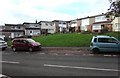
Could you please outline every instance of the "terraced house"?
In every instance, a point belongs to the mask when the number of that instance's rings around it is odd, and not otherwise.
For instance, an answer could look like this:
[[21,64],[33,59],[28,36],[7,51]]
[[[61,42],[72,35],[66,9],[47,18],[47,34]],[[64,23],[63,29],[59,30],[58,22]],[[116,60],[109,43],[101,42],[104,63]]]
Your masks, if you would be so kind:
[[92,25],[92,32],[98,32],[99,33],[103,31],[101,30],[105,27],[108,27],[108,31],[112,31],[112,26],[111,22],[112,22],[111,18],[105,18],[107,17],[103,14],[94,16],[95,17],[95,19],[94,17],[95,21]]
[[18,37],[26,35],[27,36],[38,36],[43,35],[52,34],[60,32],[62,33],[63,32],[81,32],[90,31],[94,33],[97,32],[97,33],[101,33],[103,28],[106,27],[108,27],[108,31],[113,31],[117,32],[120,31],[120,17],[116,17],[113,21],[111,18],[106,18],[105,14],[101,13],[103,14],[92,16],[88,16],[84,18],[81,18],[68,21],[59,20],[49,21],[43,21],[32,23],[25,22],[22,24],[5,24],[5,26],[0,26],[1,27],[0,30],[0,36],[2,36],[3,34],[3,36],[11,38]]
[[40,34],[52,34],[56,32],[56,30],[55,23],[51,21],[40,21],[39,23],[41,27],[41,31],[42,33]]
[[112,22],[112,27],[114,28],[111,30],[117,32],[120,31],[120,17],[116,17]]
[[24,36],[24,28],[23,24],[5,24],[5,27],[2,31],[6,37],[13,38],[17,37]]
[[3,26],[2,24],[0,27],[0,38],[3,39],[4,39],[5,35],[3,32],[3,31],[5,28],[4,24]]
[[39,22],[38,24],[36,20],[36,23],[32,23],[24,22],[23,24],[26,37],[27,36],[40,36],[41,34],[41,28]]

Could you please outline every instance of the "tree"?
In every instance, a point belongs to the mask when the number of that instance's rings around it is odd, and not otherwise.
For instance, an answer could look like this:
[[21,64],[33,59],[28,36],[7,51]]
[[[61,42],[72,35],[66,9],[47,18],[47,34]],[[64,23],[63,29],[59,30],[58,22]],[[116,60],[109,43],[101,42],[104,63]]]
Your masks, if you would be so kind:
[[107,14],[106,12],[106,17],[109,18],[111,17],[109,16],[112,16],[114,20],[116,16],[117,17],[120,17],[120,0],[116,0],[112,1],[114,0],[109,0],[111,4],[109,9],[108,10]]

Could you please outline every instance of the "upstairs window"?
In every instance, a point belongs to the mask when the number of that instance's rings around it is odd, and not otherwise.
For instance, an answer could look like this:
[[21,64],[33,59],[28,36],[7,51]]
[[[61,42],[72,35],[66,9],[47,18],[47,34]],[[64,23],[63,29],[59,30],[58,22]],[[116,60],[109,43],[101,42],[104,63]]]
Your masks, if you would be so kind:
[[14,25],[13,27],[12,25],[11,29],[15,29]]

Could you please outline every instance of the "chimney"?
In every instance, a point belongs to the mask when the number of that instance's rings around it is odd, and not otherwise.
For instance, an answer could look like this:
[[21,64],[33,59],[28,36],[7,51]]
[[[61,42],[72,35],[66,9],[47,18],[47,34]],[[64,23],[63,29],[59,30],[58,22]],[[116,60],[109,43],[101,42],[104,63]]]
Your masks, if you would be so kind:
[[37,21],[36,19],[36,23],[37,25]]

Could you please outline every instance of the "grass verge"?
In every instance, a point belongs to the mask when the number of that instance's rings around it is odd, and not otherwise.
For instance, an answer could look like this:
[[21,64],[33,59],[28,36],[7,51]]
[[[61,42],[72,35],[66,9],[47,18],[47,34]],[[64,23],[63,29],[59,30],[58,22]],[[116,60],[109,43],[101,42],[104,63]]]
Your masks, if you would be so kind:
[[[40,42],[42,46],[48,46],[48,47],[50,46],[53,47],[51,46],[56,47],[80,47],[80,46],[84,47],[88,47],[90,44],[91,40],[93,36],[97,35],[99,34],[85,34],[73,33],[70,33],[66,34],[56,34],[45,36],[33,37],[31,38],[38,42]],[[113,36],[119,40],[120,40],[120,32],[116,33],[117,32],[112,32],[104,34],[101,35],[106,35]],[[9,47],[11,44],[11,40],[9,40],[8,43]]]

